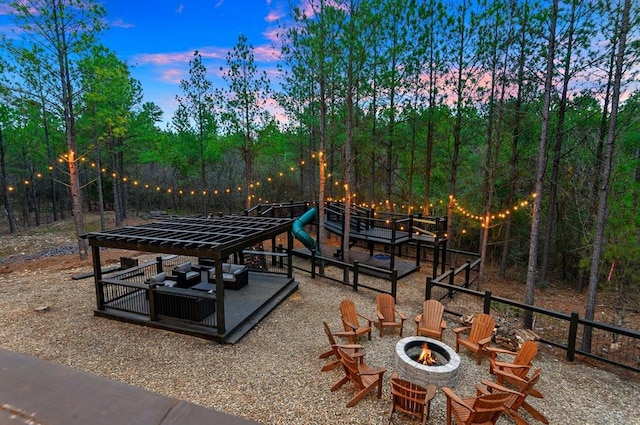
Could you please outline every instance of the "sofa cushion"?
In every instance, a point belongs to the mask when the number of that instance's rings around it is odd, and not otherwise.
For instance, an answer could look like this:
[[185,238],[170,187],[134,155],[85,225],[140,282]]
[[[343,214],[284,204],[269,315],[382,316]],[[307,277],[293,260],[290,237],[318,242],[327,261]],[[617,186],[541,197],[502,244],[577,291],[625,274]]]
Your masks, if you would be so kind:
[[175,267],[174,268],[173,270],[177,272],[190,272],[192,267],[191,262],[187,262]]
[[166,277],[166,276],[165,272],[161,272],[147,279],[146,283],[161,283],[165,281]]

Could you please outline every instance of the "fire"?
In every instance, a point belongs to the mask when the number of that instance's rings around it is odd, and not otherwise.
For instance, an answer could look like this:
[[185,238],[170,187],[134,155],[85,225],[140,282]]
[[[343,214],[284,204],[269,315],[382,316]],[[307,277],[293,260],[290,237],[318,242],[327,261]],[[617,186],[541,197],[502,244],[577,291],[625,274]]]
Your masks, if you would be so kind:
[[428,348],[428,344],[425,342],[422,347],[422,351],[420,355],[417,360],[417,362],[422,364],[425,365],[432,365],[437,363],[436,359],[432,354],[431,350]]

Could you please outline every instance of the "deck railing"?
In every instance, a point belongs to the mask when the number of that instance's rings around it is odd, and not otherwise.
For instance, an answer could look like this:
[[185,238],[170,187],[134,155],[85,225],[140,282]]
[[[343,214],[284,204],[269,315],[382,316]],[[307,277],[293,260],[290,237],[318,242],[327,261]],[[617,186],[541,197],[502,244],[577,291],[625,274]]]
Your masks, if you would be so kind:
[[[640,358],[637,353],[640,342],[640,332],[600,322],[580,318],[576,311],[568,314],[533,306],[492,295],[490,291],[481,292],[446,282],[438,282],[427,278],[426,287],[426,297],[441,300],[445,305],[445,312],[458,316],[476,311],[491,314],[512,325],[520,326],[525,312],[531,312],[534,316],[533,331],[540,336],[540,341],[566,351],[567,361],[573,361],[576,353],[599,361],[634,371],[640,372]],[[591,350],[582,350],[582,337],[586,326],[592,328]]]
[[[350,263],[343,262],[334,258],[313,255],[310,261],[305,261],[294,263],[293,268],[309,273],[313,279],[317,275],[329,280],[351,287],[354,291],[358,291],[359,287],[382,293],[387,293],[391,295],[395,298],[397,293],[398,274],[396,269],[391,270],[379,268],[363,264],[357,261]],[[360,279],[360,275],[376,276],[379,280],[368,281],[367,283]]]
[[137,266],[110,274],[99,280],[97,284],[98,298],[98,309],[102,310],[107,308],[133,314],[146,316],[153,321],[163,317],[188,322],[192,322],[200,326],[217,328],[215,311],[216,295],[212,293],[181,288],[172,288],[146,283],[149,278],[156,274],[174,267],[185,262],[197,259],[193,258],[170,255]]

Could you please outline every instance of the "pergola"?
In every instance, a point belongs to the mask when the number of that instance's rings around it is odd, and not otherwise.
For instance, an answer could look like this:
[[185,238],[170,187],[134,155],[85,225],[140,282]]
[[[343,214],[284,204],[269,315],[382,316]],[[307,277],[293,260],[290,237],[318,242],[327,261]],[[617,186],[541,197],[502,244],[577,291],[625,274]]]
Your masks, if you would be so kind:
[[[293,238],[290,231],[293,222],[291,218],[258,217],[252,216],[229,216],[209,217],[171,217],[146,224],[90,233],[85,236],[91,246],[97,299],[97,307],[96,314],[107,316],[102,286],[105,281],[101,267],[100,248],[109,248],[203,258],[215,266],[215,292],[217,335],[209,336],[223,341],[226,334],[225,295],[222,266],[231,256],[235,256],[258,243],[271,239],[274,248],[277,235],[286,234],[287,244],[287,280],[292,283],[292,254]],[[137,321],[131,317],[115,317],[127,321]],[[155,323],[150,326],[163,327]],[[251,312],[246,312],[249,317]]]

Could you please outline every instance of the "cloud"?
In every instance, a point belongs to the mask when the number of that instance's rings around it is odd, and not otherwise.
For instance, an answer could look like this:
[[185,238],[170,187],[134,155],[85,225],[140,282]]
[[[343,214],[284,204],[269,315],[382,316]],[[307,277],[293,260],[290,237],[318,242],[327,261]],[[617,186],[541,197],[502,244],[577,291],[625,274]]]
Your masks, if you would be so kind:
[[277,11],[270,11],[266,17],[263,19],[267,22],[273,22],[278,20],[285,16],[284,13]]
[[214,8],[218,8],[222,6],[224,2],[224,0],[220,0],[215,4]]
[[175,84],[179,84],[182,79],[182,75],[184,74],[183,70],[175,68],[171,68],[163,71],[160,77],[161,81],[168,83]]
[[[132,58],[134,62],[140,65],[148,64],[159,65],[166,65],[178,63],[188,63],[192,58],[193,60],[194,51],[185,51],[183,52],[153,53],[145,53],[136,55]],[[203,58],[214,59],[218,59],[225,58],[227,50],[222,48],[204,47],[197,50]]]
[[133,28],[134,26],[134,24],[124,22],[122,19],[116,19],[109,24],[110,27],[125,28],[123,29]]
[[279,60],[281,55],[281,51],[273,46],[268,46],[264,45],[260,46],[254,48],[254,57],[256,61],[265,62],[270,62]]
[[282,30],[278,28],[273,28],[263,32],[263,36],[267,39],[271,41],[271,42],[278,43],[281,41],[280,33]]
[[0,3],[0,16],[5,15],[9,15],[13,13],[14,11],[15,10],[8,5],[4,3]]
[[175,11],[175,13],[179,14],[183,14],[182,13],[184,9],[184,4],[180,4]]

